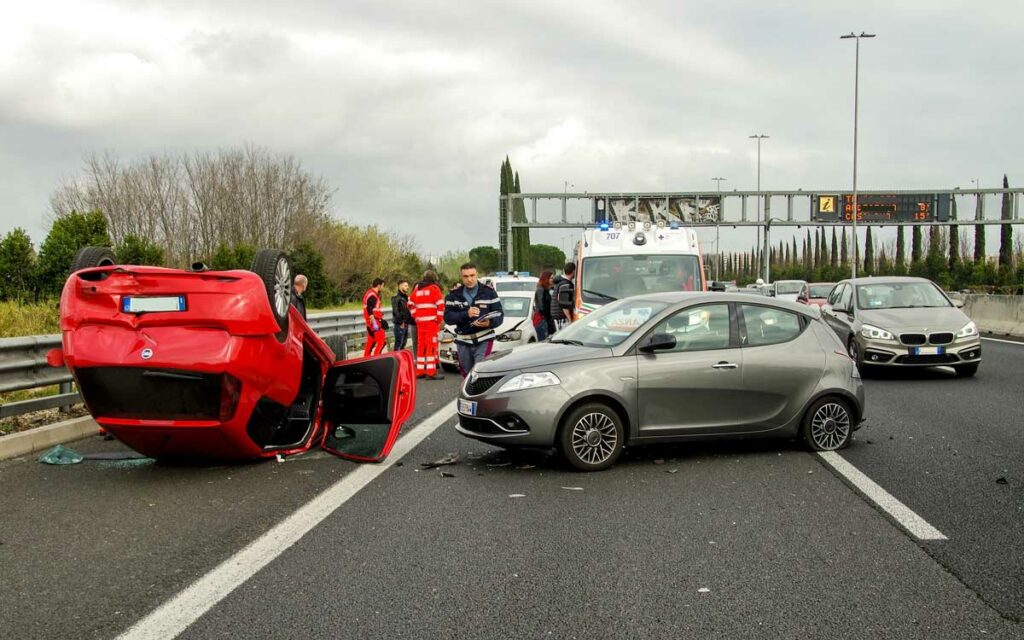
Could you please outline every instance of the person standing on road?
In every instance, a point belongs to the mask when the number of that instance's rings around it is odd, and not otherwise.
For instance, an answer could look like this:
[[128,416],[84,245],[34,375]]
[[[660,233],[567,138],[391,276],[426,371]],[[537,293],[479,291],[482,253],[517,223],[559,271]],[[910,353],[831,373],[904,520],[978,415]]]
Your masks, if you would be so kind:
[[435,380],[444,379],[444,374],[439,369],[439,334],[444,324],[444,295],[438,283],[438,276],[434,271],[429,270],[424,273],[423,279],[416,285],[410,297],[411,313],[416,325],[416,374],[418,379],[424,377]]
[[291,304],[296,307],[303,319],[307,319],[306,304],[303,295],[308,286],[308,278],[304,275],[300,274],[295,276],[293,283],[293,289],[291,297]]
[[573,282],[573,278],[576,271],[576,265],[572,262],[567,262],[564,267],[564,276],[558,276],[553,280],[551,296],[550,312],[557,330],[575,321],[575,290]]
[[394,325],[394,351],[400,351],[405,348],[410,331],[414,322],[410,308],[409,292],[410,288],[409,282],[403,279],[398,282],[398,292],[391,298],[392,314],[392,321]]
[[540,276],[534,298],[534,311],[532,320],[537,336],[537,341],[543,341],[554,332],[554,321],[551,315],[551,290],[553,273],[549,271],[543,271]]
[[503,320],[503,312],[501,302],[496,292],[491,286],[479,282],[476,266],[472,263],[465,263],[460,269],[462,284],[450,292],[445,299],[444,324],[455,325],[455,338],[461,375],[466,378],[476,363],[490,355],[495,337],[493,327],[501,324]]
[[372,285],[363,296],[363,315],[367,330],[367,340],[364,352],[364,357],[382,354],[386,343],[386,332],[389,324],[384,320],[380,293],[384,283],[383,279],[377,278],[373,280]]

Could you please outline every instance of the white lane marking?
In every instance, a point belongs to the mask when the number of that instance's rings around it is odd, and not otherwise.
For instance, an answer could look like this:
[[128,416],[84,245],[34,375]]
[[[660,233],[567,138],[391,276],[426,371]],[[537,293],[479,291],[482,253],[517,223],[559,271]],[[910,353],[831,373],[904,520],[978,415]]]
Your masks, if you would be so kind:
[[851,464],[835,452],[818,452],[818,455],[834,469],[849,481],[866,496],[894,518],[911,534],[921,540],[947,540],[948,538],[918,515]]
[[986,337],[982,337],[981,339],[984,340],[1002,343],[1007,344],[1011,344],[1020,346],[1024,346],[1024,342],[999,339]]
[[119,636],[119,640],[167,639],[176,637],[211,608],[285,551],[364,487],[387,470],[455,414],[455,400],[445,405],[398,440],[388,458],[380,464],[363,464],[297,510],[266,533],[152,612]]

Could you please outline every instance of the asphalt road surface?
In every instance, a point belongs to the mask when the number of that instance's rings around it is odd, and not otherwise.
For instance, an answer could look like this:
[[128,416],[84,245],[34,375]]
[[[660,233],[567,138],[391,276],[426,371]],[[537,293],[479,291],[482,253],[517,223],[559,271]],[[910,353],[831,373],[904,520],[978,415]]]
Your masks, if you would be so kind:
[[[985,361],[975,379],[958,379],[944,369],[867,378],[869,423],[841,456],[948,538],[921,542],[818,457],[785,440],[632,449],[612,470],[596,474],[574,474],[545,453],[513,454],[458,436],[449,418],[413,450],[340,505],[290,547],[279,549],[262,569],[196,610],[181,637],[328,638],[705,638],[768,637],[1024,638],[1024,346],[985,341]],[[353,481],[363,467],[318,452],[286,460],[237,465],[167,466],[144,461],[95,461],[55,468],[24,458],[0,463],[0,588],[0,638],[112,638],[130,629],[195,583],[343,478]],[[420,383],[418,409],[406,433],[454,398],[459,380],[450,375],[447,381]],[[118,451],[121,446],[95,437],[71,445],[82,451]],[[426,471],[419,464],[458,452],[459,464]]]

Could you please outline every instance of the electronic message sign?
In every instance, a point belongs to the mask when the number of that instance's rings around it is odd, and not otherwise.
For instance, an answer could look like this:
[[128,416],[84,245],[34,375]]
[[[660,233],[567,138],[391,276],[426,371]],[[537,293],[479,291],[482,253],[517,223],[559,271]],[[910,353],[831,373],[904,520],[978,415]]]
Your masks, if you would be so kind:
[[[858,194],[857,210],[858,209],[857,221],[870,223],[895,222],[919,222],[948,221],[950,213],[950,194]],[[816,196],[817,203],[814,220],[818,222],[851,222],[853,218],[853,194],[825,194]]]

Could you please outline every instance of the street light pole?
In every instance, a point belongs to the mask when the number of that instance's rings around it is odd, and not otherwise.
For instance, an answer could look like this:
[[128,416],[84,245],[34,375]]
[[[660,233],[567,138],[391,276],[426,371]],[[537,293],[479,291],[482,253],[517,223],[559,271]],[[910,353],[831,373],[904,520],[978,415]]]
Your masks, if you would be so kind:
[[721,182],[727,179],[723,177],[713,177],[712,180],[716,182],[717,187],[719,210],[718,218],[716,221],[716,263],[715,278],[716,282],[720,280],[720,268],[722,261],[722,256],[720,252],[720,246],[719,242],[720,236],[720,229],[722,213],[721,188],[720,186]]
[[852,221],[853,250],[852,255],[852,277],[857,278],[858,251],[857,220],[859,213],[857,185],[857,163],[858,129],[859,87],[859,39],[864,38],[874,38],[876,34],[868,34],[862,31],[860,35],[852,33],[839,37],[843,39],[855,39],[855,88],[853,140],[853,178],[852,211],[851,215]]
[[[747,137],[757,140],[757,190],[758,194],[757,199],[757,222],[760,223],[761,215],[761,203],[762,199],[760,182],[761,168],[761,140],[769,138],[769,136],[764,134],[754,134]],[[757,236],[758,244],[760,244],[761,234],[760,226],[757,226]],[[762,263],[766,264],[767,260],[766,256],[762,255]]]

